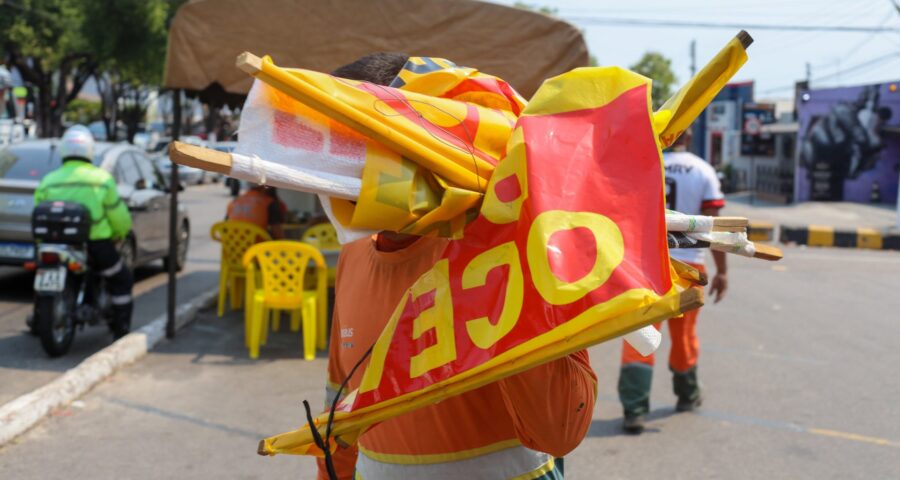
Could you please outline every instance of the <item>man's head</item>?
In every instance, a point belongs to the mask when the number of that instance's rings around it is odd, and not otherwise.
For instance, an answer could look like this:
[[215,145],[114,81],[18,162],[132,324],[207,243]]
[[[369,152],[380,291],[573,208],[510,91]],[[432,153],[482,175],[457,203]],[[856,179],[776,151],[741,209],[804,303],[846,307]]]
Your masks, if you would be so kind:
[[690,147],[692,136],[691,128],[689,126],[673,143],[670,148],[675,151],[685,151]]
[[59,149],[61,157],[63,161],[76,160],[91,162],[94,155],[94,140],[93,136],[88,128],[82,125],[75,125],[67,129],[60,141]]
[[409,57],[408,55],[397,53],[389,53],[381,52],[364,56],[351,63],[341,66],[331,72],[332,75],[343,78],[368,82],[386,86],[390,84],[403,68]]

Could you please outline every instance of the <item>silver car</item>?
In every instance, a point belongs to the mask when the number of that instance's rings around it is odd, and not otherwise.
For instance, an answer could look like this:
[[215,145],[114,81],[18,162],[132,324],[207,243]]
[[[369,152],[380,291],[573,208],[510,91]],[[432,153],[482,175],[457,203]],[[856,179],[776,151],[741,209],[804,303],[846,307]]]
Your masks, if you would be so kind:
[[[93,163],[112,174],[118,185],[119,195],[128,206],[133,219],[132,232],[121,247],[123,257],[132,267],[166,257],[168,250],[168,223],[169,201],[167,181],[144,152],[130,145],[97,142]],[[19,265],[34,258],[31,224],[34,192],[43,176],[61,165],[55,138],[22,142],[0,150],[0,264]],[[181,269],[185,262],[188,246],[190,222],[184,207],[179,206],[179,237],[177,268]]]
[[[203,184],[205,180],[205,174],[204,170],[184,165],[179,165],[178,170],[178,176],[179,180],[182,185],[196,185]],[[167,154],[155,157],[154,162],[159,171],[164,175],[167,180],[171,177],[172,163]]]

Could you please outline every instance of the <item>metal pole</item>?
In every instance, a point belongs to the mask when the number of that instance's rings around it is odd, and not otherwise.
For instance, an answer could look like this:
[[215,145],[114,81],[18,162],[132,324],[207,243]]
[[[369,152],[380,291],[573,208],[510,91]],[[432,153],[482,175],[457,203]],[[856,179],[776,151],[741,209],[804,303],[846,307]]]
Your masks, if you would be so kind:
[[[167,298],[167,313],[166,338],[174,338],[176,330],[176,277],[178,241],[178,192],[179,188],[178,165],[171,161],[170,192],[169,228],[169,238]],[[173,141],[179,140],[182,120],[181,103],[181,90],[177,89],[173,91],[173,118],[172,137]]]
[[690,45],[690,55],[691,61],[690,66],[691,76],[693,77],[696,73],[696,40],[692,38]]
[[[900,188],[898,188],[897,203],[897,213],[896,228],[900,230]],[[900,185],[900,176],[898,176],[898,185]]]

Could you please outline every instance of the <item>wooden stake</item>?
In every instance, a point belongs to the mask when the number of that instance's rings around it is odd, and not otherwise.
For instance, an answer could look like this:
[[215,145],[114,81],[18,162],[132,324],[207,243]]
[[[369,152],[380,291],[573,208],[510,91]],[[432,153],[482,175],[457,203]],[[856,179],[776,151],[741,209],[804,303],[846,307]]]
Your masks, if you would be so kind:
[[175,141],[170,145],[169,150],[170,159],[175,163],[193,167],[208,171],[230,175],[232,164],[232,156],[228,153]]
[[746,232],[746,227],[740,226],[722,226],[714,224],[711,230],[713,232]]
[[775,261],[779,260],[783,258],[783,252],[778,248],[770,245],[764,244],[756,243],[754,244],[756,251],[753,258],[758,258],[771,261]]
[[714,217],[713,222],[713,226],[730,227],[745,227],[749,226],[749,219],[742,217]]

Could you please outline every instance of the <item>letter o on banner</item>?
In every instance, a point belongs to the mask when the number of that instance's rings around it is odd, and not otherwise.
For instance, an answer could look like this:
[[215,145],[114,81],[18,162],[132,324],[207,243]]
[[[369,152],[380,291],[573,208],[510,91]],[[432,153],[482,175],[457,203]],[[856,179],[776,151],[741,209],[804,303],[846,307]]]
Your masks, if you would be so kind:
[[[553,305],[563,305],[573,303],[605,283],[614,270],[624,259],[624,241],[618,226],[608,217],[592,212],[572,212],[557,210],[550,210],[537,215],[530,228],[527,243],[527,257],[532,279],[536,288],[544,300]],[[591,232],[596,244],[596,256],[592,268],[582,277],[574,281],[566,281],[559,278],[553,273],[547,253],[549,242],[554,233],[577,228],[586,228]]]

